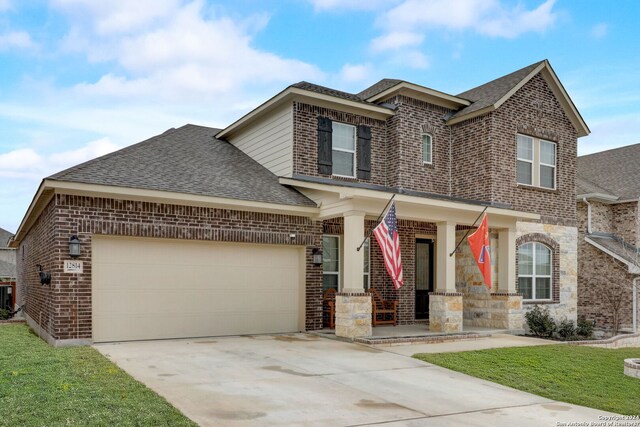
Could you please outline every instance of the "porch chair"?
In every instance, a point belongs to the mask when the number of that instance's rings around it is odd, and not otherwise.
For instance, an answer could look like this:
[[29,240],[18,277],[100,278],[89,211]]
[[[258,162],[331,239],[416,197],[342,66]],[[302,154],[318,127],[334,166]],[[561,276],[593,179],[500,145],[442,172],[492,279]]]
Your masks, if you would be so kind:
[[372,302],[372,326],[376,326],[384,324],[393,324],[393,326],[397,326],[397,310],[398,300],[383,300],[380,294],[374,288],[370,288],[366,291],[371,294]]
[[323,294],[323,326],[329,327],[331,329],[335,329],[335,311],[336,289],[334,288],[330,288]]

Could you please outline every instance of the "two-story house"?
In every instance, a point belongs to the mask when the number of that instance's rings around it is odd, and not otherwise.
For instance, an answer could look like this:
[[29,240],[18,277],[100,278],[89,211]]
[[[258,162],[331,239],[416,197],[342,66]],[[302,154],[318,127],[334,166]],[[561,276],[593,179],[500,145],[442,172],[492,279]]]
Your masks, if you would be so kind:
[[640,182],[637,178],[640,172],[640,143],[579,157],[577,163],[577,195],[578,241],[578,314],[594,321],[597,328],[612,331],[620,329],[638,330],[640,277]]
[[[546,59],[455,96],[402,80],[385,79],[355,95],[304,82],[290,86],[226,128],[221,130],[191,125],[171,129],[148,140],[45,178],[12,242],[18,249],[20,291],[27,319],[50,342],[58,344],[144,339],[303,331],[322,329],[322,296],[325,289],[337,288],[336,335],[351,337],[371,335],[371,299],[364,291],[370,286],[398,304],[400,325],[428,321],[432,331],[458,332],[469,326],[522,330],[523,312],[534,303],[547,304],[556,317],[576,318],[577,283],[575,178],[577,138],[590,132]],[[386,273],[380,249],[374,240],[358,249],[393,194],[396,203],[405,285],[396,291]],[[489,219],[494,284],[490,290],[483,283],[465,242],[455,254],[455,246],[485,208]],[[50,284],[41,284],[38,265],[51,276]]]

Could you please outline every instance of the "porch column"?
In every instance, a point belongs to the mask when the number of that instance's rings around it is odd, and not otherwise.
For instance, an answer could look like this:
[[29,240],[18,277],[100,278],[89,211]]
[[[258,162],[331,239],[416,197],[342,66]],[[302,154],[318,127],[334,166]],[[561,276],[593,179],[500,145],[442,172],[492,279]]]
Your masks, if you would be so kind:
[[353,338],[368,336],[372,336],[371,315],[372,311],[370,294],[365,293],[363,280],[364,254],[362,250],[356,250],[362,242],[365,234],[364,227],[365,213],[360,211],[350,211],[343,214],[344,221],[343,244],[343,290],[336,295],[336,325],[335,334],[340,337]]
[[435,292],[429,293],[429,327],[430,331],[450,333],[462,332],[463,320],[463,306],[462,293],[457,293],[455,285],[455,255],[451,256],[456,244],[455,222],[446,221],[437,223],[436,246],[436,281]]
[[500,229],[498,233],[498,243],[499,247],[498,256],[498,288],[501,293],[516,293],[516,234],[515,229],[509,228],[504,229]]
[[513,333],[522,333],[523,329],[524,315],[522,307],[522,296],[517,293],[516,280],[516,235],[515,226],[498,230],[498,288],[497,292],[491,294],[494,308],[497,312],[492,314],[492,327],[507,329]]
[[455,238],[456,238],[455,230],[456,224],[452,222],[440,222],[436,224],[437,226],[437,237],[436,241],[437,249],[437,269],[436,267],[437,276],[435,290],[438,292],[456,292],[455,283],[455,256],[450,256],[454,249],[456,244]]

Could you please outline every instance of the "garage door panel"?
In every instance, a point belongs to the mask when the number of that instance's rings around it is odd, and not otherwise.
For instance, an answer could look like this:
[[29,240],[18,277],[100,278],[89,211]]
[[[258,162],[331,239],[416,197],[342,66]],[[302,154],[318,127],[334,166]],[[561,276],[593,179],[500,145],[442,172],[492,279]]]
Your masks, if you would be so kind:
[[180,241],[160,239],[143,239],[96,236],[93,242],[93,333],[95,342],[108,341],[285,332],[302,330],[301,317],[303,294],[304,249],[299,247]]

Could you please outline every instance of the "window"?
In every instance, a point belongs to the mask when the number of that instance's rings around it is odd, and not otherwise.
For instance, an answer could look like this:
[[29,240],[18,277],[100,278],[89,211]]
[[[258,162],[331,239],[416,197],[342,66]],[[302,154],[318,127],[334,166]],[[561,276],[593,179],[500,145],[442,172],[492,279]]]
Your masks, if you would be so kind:
[[429,134],[423,134],[422,137],[423,162],[423,163],[432,164],[432,136]]
[[339,270],[340,264],[339,243],[339,236],[334,236],[324,235],[323,240],[323,293],[330,288],[339,289]]
[[523,135],[517,135],[517,183],[551,189],[556,189],[556,144],[551,142]]
[[364,257],[363,280],[363,286],[365,290],[369,289],[370,285],[370,240],[368,237],[365,242],[362,248]]
[[518,276],[519,292],[523,294],[523,300],[550,300],[552,297],[551,293],[552,261],[552,252],[550,248],[541,243],[528,243],[520,246],[518,254]]
[[345,124],[341,123],[333,122],[332,133],[332,144],[333,174],[350,177],[355,177],[355,156],[356,130],[355,126]]

